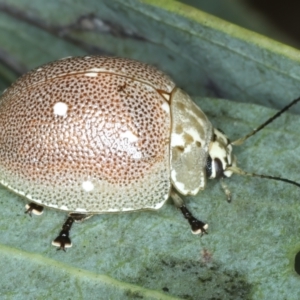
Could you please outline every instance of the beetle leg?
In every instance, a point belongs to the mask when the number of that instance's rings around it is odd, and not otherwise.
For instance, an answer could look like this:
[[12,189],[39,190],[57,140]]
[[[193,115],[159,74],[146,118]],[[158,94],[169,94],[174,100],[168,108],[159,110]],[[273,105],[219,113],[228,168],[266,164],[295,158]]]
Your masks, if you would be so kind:
[[227,202],[231,202],[231,193],[227,185],[224,181],[224,178],[221,178],[220,183],[222,188],[224,192],[227,197]]
[[72,247],[72,243],[70,238],[69,237],[69,233],[74,221],[76,222],[83,221],[93,216],[91,215],[93,214],[86,214],[70,213],[69,216],[63,225],[61,230],[57,238],[56,238],[52,241],[52,245],[58,247],[57,251],[58,250],[62,250],[65,251],[65,248],[69,248]]
[[181,211],[183,215],[188,221],[191,227],[193,235],[194,234],[202,234],[200,235],[207,234],[207,232],[208,224],[203,222],[202,221],[195,218],[185,205],[183,200],[176,192],[172,190],[170,195],[174,202],[175,206],[179,208]]
[[35,203],[29,203],[25,205],[26,210],[25,213],[27,213],[31,216],[33,215],[31,214],[40,215],[43,213],[43,208],[44,210],[43,206],[41,206]]

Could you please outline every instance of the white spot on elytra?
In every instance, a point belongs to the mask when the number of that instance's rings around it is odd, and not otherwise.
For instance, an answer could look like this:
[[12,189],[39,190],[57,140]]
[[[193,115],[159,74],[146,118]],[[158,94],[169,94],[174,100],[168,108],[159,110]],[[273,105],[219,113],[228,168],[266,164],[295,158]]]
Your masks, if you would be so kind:
[[182,146],[186,145],[185,144],[185,141],[183,137],[183,134],[172,133],[171,138],[171,147]]
[[66,103],[62,102],[58,102],[53,106],[54,114],[60,116],[66,116],[68,108],[68,105]]
[[167,102],[163,102],[162,107],[163,110],[168,114],[170,114],[170,107],[168,103]]
[[88,181],[84,181],[82,184],[82,187],[84,191],[89,192],[93,190],[94,189],[94,185],[91,181],[87,180]]
[[92,73],[84,73],[84,76],[91,77],[97,77],[98,75],[98,73],[94,73],[90,72]]
[[137,159],[141,159],[142,157],[142,153],[140,151],[136,151],[136,152],[132,154],[132,158]]
[[124,138],[128,139],[128,141],[132,143],[137,141],[138,139],[138,137],[130,131],[128,130],[126,131],[121,133],[120,136],[121,138],[126,139]]
[[97,72],[95,73],[101,72],[108,71],[104,68],[92,68],[87,71],[92,72]]
[[39,72],[43,70],[43,68],[39,68],[35,71]]

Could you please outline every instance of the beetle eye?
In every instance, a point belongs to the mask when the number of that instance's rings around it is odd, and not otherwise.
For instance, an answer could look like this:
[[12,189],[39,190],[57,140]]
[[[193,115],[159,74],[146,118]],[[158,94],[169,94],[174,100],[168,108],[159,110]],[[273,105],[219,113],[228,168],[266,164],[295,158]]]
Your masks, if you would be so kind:
[[215,178],[219,178],[223,176],[223,170],[224,172],[223,168],[221,160],[220,160],[217,158],[215,158],[214,161],[215,174]]
[[208,178],[210,178],[212,174],[212,160],[210,156],[208,155],[206,163],[206,173]]
[[206,173],[207,177],[211,179],[214,178],[220,178],[224,176],[224,172],[222,163],[220,159],[216,158],[215,157],[212,161],[211,155],[207,157],[206,166]]

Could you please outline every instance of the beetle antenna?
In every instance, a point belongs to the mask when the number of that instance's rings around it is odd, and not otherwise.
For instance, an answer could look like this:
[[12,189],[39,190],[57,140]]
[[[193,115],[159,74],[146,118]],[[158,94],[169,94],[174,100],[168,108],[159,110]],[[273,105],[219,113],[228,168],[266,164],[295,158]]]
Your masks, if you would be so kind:
[[[296,103],[300,101],[300,97],[294,100],[270,118],[258,127],[248,134],[243,137],[238,139],[230,144],[235,145],[240,145],[246,140],[250,137],[252,136],[265,127],[272,122],[277,118],[283,113],[288,110],[291,106],[295,105]],[[275,177],[273,178],[269,178],[272,179],[279,180]],[[253,176],[258,176],[256,175],[250,175]],[[265,178],[266,178],[266,176],[262,176]],[[261,176],[259,175],[259,177],[263,177]],[[287,180],[282,180],[285,181]],[[244,175],[246,175],[245,173]],[[292,183],[291,181],[290,183]]]
[[227,170],[231,171],[236,174],[248,176],[264,178],[271,179],[275,180],[280,181],[286,182],[297,186],[300,187],[300,184],[294,181],[284,178],[273,176],[258,174],[254,173],[246,172],[239,168],[235,166],[230,166],[226,168],[226,172]]

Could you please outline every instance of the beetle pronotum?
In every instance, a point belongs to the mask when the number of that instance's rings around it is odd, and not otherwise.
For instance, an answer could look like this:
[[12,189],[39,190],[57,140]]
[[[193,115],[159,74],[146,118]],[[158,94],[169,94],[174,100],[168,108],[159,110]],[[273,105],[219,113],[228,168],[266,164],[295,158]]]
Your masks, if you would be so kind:
[[[295,182],[281,178],[247,173],[238,168],[231,147],[239,144],[272,121],[300,99],[295,100],[249,135],[232,143],[227,138],[224,133],[214,128],[202,110],[196,106],[188,95],[176,86],[170,78],[152,66],[128,59],[94,56],[85,56],[65,59],[44,65],[24,75],[2,94],[0,101],[0,183],[14,192],[33,202],[27,206],[27,212],[39,214],[45,206],[68,212],[69,216],[59,235],[52,243],[61,250],[71,246],[69,231],[74,221],[83,220],[95,214],[151,209],[157,210],[171,197],[190,224],[194,234],[206,233],[208,225],[194,217],[186,207],[180,195],[195,195],[206,186],[206,178],[222,178],[229,177],[234,173],[274,179],[288,182],[300,186]],[[223,182],[224,191],[230,201],[230,192]]]

